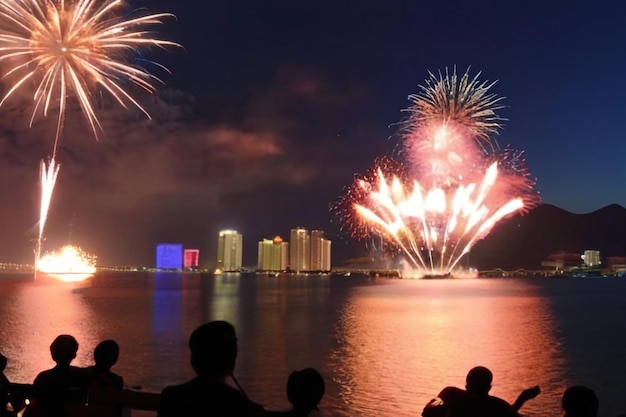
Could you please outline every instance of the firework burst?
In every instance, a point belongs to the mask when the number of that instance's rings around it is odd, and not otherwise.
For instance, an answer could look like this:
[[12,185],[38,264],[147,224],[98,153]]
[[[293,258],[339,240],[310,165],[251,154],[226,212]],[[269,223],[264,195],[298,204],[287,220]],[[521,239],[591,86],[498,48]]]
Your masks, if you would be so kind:
[[459,262],[477,241],[486,236],[497,222],[514,213],[527,210],[539,202],[538,194],[533,190],[534,181],[526,168],[521,152],[507,148],[502,150],[490,137],[500,129],[501,118],[495,113],[501,106],[501,98],[489,92],[494,83],[481,82],[465,73],[459,80],[455,71],[450,75],[446,70],[446,76],[435,77],[432,73],[419,94],[408,96],[413,103],[402,141],[401,159],[381,158],[377,160],[374,168],[357,178],[336,206],[351,234],[359,239],[377,237],[385,250],[401,254],[416,275],[448,275],[457,267]]
[[78,281],[82,281],[92,276],[96,271],[96,257],[83,251],[81,248],[71,245],[67,245],[62,247],[59,251],[47,253],[39,260],[38,271],[61,280],[74,282]]
[[497,82],[479,81],[480,72],[471,79],[467,71],[459,78],[455,70],[450,74],[446,68],[445,77],[440,71],[437,76],[430,72],[425,84],[419,86],[419,93],[410,95],[408,100],[412,101],[412,106],[407,110],[411,115],[409,121],[410,128],[414,133],[431,122],[444,125],[453,122],[467,127],[470,135],[480,142],[489,146],[497,145],[493,139],[493,135],[497,133],[501,127],[502,118],[495,112],[503,107],[500,101],[504,99],[489,91]]
[[133,85],[153,94],[159,79],[136,62],[151,62],[135,59],[140,48],[151,46],[161,47],[180,46],[173,42],[154,38],[150,28],[162,24],[164,19],[174,17],[168,13],[141,15],[127,19],[122,13],[123,2],[119,0],[3,0],[0,5],[0,62],[6,69],[4,76],[14,80],[0,102],[0,106],[19,89],[30,83],[34,86],[34,108],[30,123],[41,112],[45,117],[52,108],[58,108],[58,115],[53,157],[62,131],[68,97],[75,97],[95,137],[102,129],[94,110],[92,93],[98,89],[106,91],[123,107],[136,107],[149,118],[148,111],[129,93],[128,86]]

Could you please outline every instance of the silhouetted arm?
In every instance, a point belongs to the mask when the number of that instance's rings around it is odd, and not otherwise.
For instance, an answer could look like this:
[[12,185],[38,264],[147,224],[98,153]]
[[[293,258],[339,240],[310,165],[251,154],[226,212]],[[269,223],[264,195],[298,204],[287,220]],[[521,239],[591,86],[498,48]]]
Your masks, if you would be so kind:
[[539,395],[540,391],[540,386],[536,386],[531,388],[523,390],[520,394],[516,400],[512,405],[513,410],[517,413],[525,403],[527,401],[534,398]]

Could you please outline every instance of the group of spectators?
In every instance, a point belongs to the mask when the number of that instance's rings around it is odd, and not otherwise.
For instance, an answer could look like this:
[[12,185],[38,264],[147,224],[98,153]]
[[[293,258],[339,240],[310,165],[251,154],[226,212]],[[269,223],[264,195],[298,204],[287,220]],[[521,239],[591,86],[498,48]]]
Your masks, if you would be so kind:
[[[538,386],[523,390],[513,404],[489,394],[492,386],[493,374],[487,367],[477,366],[470,370],[466,378],[466,385],[464,390],[456,387],[447,387],[442,390],[437,397],[431,400],[425,407],[422,413],[422,417],[519,417],[519,411],[526,402],[540,394],[540,387]],[[584,386],[573,386],[565,390],[561,403],[563,417],[597,417],[599,406],[598,398],[593,390]]]
[[[189,340],[192,367],[197,376],[184,383],[166,387],[159,395],[124,389],[123,378],[110,370],[117,361],[119,353],[118,344],[112,340],[104,340],[94,349],[94,365],[86,368],[72,367],[71,362],[76,356],[79,344],[72,335],[60,335],[51,343],[50,352],[56,366],[39,374],[31,384],[12,384],[3,373],[6,366],[6,358],[0,354],[0,417],[123,417],[126,409],[156,410],[158,417],[264,417],[311,417],[317,415],[319,404],[325,392],[324,380],[318,371],[312,368],[295,371],[288,378],[286,392],[292,408],[286,411],[270,411],[249,399],[233,375],[238,351],[235,328],[227,321],[214,321],[203,324],[193,331]],[[517,417],[522,404],[541,393],[538,386],[522,391],[514,404],[489,394],[493,378],[490,370],[481,366],[471,369],[467,376],[465,389],[446,387],[426,405],[422,413],[422,417]],[[562,398],[562,417],[597,417],[599,403],[594,391],[581,385],[567,388]]]
[[78,343],[72,335],[59,335],[50,345],[50,353],[56,364],[53,368],[39,373],[32,384],[12,384],[3,373],[6,366],[6,358],[0,354],[0,417],[123,417],[128,409],[156,410],[158,417],[263,417],[312,417],[319,411],[318,405],[325,393],[325,381],[317,370],[310,368],[292,372],[287,381],[286,392],[292,408],[285,411],[270,411],[249,399],[233,375],[238,351],[235,328],[227,321],[213,321],[202,325],[193,331],[189,340],[192,367],[196,374],[194,378],[179,385],[168,386],[159,394],[144,393],[124,388],[123,378],[110,370],[119,357],[119,345],[113,340],[104,340],[94,349],[94,365],[86,368],[75,367],[70,364],[78,352]]

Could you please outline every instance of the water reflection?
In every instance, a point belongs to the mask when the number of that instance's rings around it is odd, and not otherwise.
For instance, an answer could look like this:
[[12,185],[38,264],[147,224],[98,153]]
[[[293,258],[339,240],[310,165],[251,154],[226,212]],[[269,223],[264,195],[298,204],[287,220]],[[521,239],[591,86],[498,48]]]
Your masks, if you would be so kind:
[[328,325],[332,325],[335,309],[332,305],[334,298],[330,297],[329,278],[324,276],[299,276],[295,275],[269,276],[249,274],[222,274],[202,283],[202,297],[204,305],[204,321],[221,319],[230,321],[236,326],[239,342],[239,355],[235,374],[250,396],[270,408],[279,409],[289,406],[284,393],[287,377],[291,371],[313,365],[323,370],[325,353],[328,349],[328,341],[319,335]]
[[402,282],[392,286],[365,287],[353,289],[337,328],[338,348],[333,356],[337,381],[342,387],[340,394],[347,405],[361,415],[393,415],[404,416],[419,415],[425,403],[447,385],[463,387],[467,371],[477,365],[488,366],[494,373],[494,385],[491,393],[512,402],[522,389],[539,384],[545,393],[526,405],[522,412],[544,416],[547,410],[558,410],[564,378],[560,347],[554,336],[552,316],[543,299],[528,285],[507,281],[456,281]]
[[50,343],[60,334],[71,334],[79,341],[79,350],[75,363],[80,366],[85,366],[93,363],[90,349],[85,347],[94,346],[99,341],[98,327],[93,325],[93,312],[81,295],[81,287],[71,283],[60,282],[55,279],[41,279],[15,287],[7,312],[3,314],[2,347],[4,353],[9,359],[9,365],[16,376],[18,382],[31,382],[40,371],[55,366],[49,354]]
[[286,408],[285,385],[289,372],[309,366],[317,367],[326,378],[327,391],[321,405],[326,416],[419,416],[424,404],[446,385],[463,386],[466,372],[478,363],[492,368],[495,376],[493,394],[512,401],[522,389],[539,383],[543,393],[521,410],[526,415],[546,416],[558,411],[563,388],[572,383],[584,383],[598,389],[603,417],[623,413],[622,378],[625,358],[620,351],[626,332],[623,297],[626,281],[466,280],[419,281],[377,280],[365,277],[283,276],[173,274],[157,275],[139,273],[97,275],[81,285],[53,281],[0,281],[0,351],[9,357],[8,377],[18,382],[31,382],[38,372],[52,366],[48,346],[59,333],[72,333],[80,343],[78,365],[90,365],[92,350],[101,339],[117,339],[122,351],[115,369],[129,385],[141,385],[148,392],[158,392],[165,386],[191,378],[187,340],[192,330],[203,322],[218,319],[230,320],[236,327],[241,345],[236,375],[252,399],[271,408]]

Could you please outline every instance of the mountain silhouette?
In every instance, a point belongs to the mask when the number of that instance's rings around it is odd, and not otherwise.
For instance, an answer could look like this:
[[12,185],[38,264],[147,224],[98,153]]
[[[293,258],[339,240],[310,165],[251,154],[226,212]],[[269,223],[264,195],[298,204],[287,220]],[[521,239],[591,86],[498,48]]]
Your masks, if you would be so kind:
[[575,214],[549,204],[543,204],[523,215],[517,214],[497,224],[488,236],[474,245],[469,256],[469,264],[480,270],[499,268],[510,270],[521,268],[532,269],[541,269],[541,261],[546,260],[552,254],[562,253],[583,254],[585,250],[599,250],[601,258],[612,256],[626,257],[626,208],[616,204],[609,205],[591,213],[583,214]]

